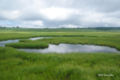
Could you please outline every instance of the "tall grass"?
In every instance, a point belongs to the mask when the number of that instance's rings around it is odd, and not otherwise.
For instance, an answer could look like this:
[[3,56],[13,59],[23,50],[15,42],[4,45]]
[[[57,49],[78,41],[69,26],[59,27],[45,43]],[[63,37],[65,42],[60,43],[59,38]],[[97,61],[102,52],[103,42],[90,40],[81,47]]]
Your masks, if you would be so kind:
[[26,43],[31,42],[33,41],[29,39],[20,39],[19,42],[28,42]]
[[49,45],[46,43],[25,43],[19,42],[17,43],[8,43],[4,45],[7,47],[20,48],[47,48]]
[[[23,51],[18,51],[13,48],[11,48],[5,47],[7,48],[0,47],[0,79],[3,80],[120,80],[120,63],[119,65],[120,59],[120,54],[116,54],[98,53],[87,53],[89,54],[83,53],[75,53],[57,54],[55,53],[51,54],[31,53],[27,53]],[[100,74],[103,74],[103,76],[100,76]],[[110,76],[111,74],[114,76]],[[108,76],[106,76],[107,74]]]

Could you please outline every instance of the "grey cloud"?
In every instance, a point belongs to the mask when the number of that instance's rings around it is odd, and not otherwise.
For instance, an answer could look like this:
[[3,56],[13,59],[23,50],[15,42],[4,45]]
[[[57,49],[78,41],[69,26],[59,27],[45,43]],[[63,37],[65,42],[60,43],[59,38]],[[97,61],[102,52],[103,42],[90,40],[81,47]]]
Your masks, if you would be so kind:
[[25,11],[26,12],[21,12],[19,18],[21,20],[34,20],[32,21],[37,20],[43,20],[45,18],[42,16],[43,15],[37,12]]
[[[6,19],[9,22],[14,23],[16,24],[2,24],[3,25],[14,26],[18,25],[23,26],[29,26],[27,25],[23,25],[22,21],[23,22],[26,22],[31,21],[35,22],[36,20],[44,22],[43,23],[44,27],[58,27],[61,25],[65,25],[69,24],[74,25],[86,27],[109,27],[120,26],[120,7],[119,2],[120,4],[120,0],[61,0],[49,0],[51,1],[45,0],[9,0],[0,0],[0,20],[3,22],[5,22]],[[49,19],[49,17],[44,14],[40,12],[40,10],[48,8],[52,8],[50,7],[58,8],[74,10],[78,11],[78,13],[74,12],[73,12],[69,14],[66,13],[67,17],[68,18],[62,19],[57,18],[59,19],[54,18],[53,20]],[[37,25],[30,25],[34,27]],[[17,12],[15,13],[14,11],[18,11],[18,14]],[[93,18],[91,17],[94,16]],[[49,14],[48,12],[47,14]],[[1,21],[0,24],[1,25]],[[19,23],[16,23],[17,22]]]
[[85,10],[89,9],[87,10],[92,9],[90,10],[95,9],[97,11],[104,12],[108,12],[119,11],[120,10],[119,6],[120,8],[119,2],[120,4],[120,0],[66,0],[62,1],[58,0],[52,0],[48,2],[48,0],[43,0],[48,4],[49,8],[51,6],[60,7],[58,6],[70,8],[83,9],[87,9]]
[[44,23],[46,27],[57,27],[61,25],[69,24],[82,26],[82,20],[77,18],[81,16],[73,15],[72,15],[66,20],[43,20]]
[[4,17],[0,15],[0,20],[5,20],[8,19]]
[[115,11],[117,12],[112,12],[108,14],[106,14],[106,18],[107,17],[113,18],[120,19],[120,11]]

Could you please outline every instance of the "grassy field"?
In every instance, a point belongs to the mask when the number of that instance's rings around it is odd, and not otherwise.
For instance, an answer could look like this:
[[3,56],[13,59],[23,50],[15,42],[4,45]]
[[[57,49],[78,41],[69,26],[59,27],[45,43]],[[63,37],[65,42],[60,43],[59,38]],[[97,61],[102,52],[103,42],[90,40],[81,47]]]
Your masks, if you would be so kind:
[[[3,80],[119,80],[120,78],[120,54],[116,54],[98,53],[89,54],[81,53],[57,54],[55,53],[51,54],[31,53],[27,53],[22,51],[18,51],[12,48],[4,48],[0,47],[0,79]],[[97,76],[101,74],[105,75],[103,76]],[[107,76],[108,75],[110,76]]]
[[3,30],[4,31],[0,30],[0,41],[4,40],[13,39],[18,39],[19,38],[20,39],[34,37],[99,37],[103,36],[104,37],[120,37],[120,29],[119,32],[113,31],[115,32],[110,32],[100,31],[94,32],[96,31],[87,31],[89,32],[84,31],[76,32],[77,31],[69,32],[64,31],[58,32],[44,32],[40,31],[42,32],[36,31],[25,31],[27,32],[23,31],[17,31]]
[[[72,53],[60,54],[54,53],[50,54],[50,53],[45,54],[39,53],[29,53],[22,51],[17,51],[16,49],[8,47],[0,47],[0,80],[120,80],[120,54],[116,53],[112,54],[106,53]],[[28,31],[20,29],[14,30],[16,29],[3,29],[5,30],[0,29],[0,40],[16,39],[17,38],[22,39],[19,43],[23,43],[27,44],[32,43],[47,43],[57,44],[62,43],[79,44],[89,44],[104,45],[114,47],[118,49],[119,51],[120,47],[120,32],[118,31],[106,31],[108,32],[102,31],[90,30],[74,31],[73,29],[72,33],[69,29],[67,32],[58,30],[60,32],[49,31],[49,30],[45,32],[41,31],[41,32],[33,30],[33,31],[28,30]],[[51,36],[54,38],[50,38],[33,41],[21,38],[26,38],[35,37],[37,36]]]

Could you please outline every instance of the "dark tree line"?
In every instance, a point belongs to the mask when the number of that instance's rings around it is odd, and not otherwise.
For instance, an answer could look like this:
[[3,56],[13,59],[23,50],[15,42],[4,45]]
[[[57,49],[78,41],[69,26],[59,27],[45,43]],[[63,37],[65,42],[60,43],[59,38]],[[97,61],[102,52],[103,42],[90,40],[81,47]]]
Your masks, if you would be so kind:
[[103,31],[112,30],[120,30],[120,27],[98,27],[94,29],[99,30],[105,30]]
[[[6,26],[0,26],[0,28],[7,28]],[[19,28],[19,26],[13,27],[12,28]],[[9,27],[8,27],[9,28]]]

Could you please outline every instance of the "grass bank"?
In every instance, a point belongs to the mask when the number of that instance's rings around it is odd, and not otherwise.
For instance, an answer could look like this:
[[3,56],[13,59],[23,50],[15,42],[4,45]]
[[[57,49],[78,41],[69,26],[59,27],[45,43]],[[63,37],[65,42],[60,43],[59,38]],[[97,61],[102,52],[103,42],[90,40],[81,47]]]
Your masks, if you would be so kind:
[[[116,54],[98,53],[79,53],[57,54],[55,53],[51,54],[31,53],[27,53],[23,51],[18,51],[13,48],[11,48],[5,47],[7,48],[0,47],[0,79],[3,80],[120,80],[120,54]],[[103,74],[103,76],[99,76],[102,74]]]
[[55,37],[51,38],[44,38],[36,41],[45,42],[43,43],[57,44],[62,43],[77,44],[90,44],[97,45],[108,46],[113,47],[119,50],[120,50],[120,37]]
[[8,43],[4,45],[7,47],[20,48],[33,48],[31,49],[36,48],[34,49],[39,48],[46,48],[50,45],[46,43],[39,43],[41,42],[37,43],[32,43],[28,42],[30,43],[17,42],[18,43]]

